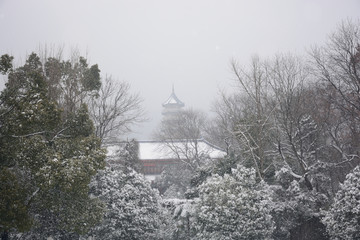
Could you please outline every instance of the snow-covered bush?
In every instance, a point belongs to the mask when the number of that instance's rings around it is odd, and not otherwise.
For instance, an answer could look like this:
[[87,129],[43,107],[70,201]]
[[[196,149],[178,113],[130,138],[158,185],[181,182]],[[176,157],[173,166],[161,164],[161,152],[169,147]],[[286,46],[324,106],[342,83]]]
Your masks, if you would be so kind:
[[360,239],[360,166],[357,166],[353,171],[346,176],[346,180],[344,182],[340,187],[340,189],[337,193],[333,203],[323,219],[323,223],[325,224],[331,239],[344,239],[348,240],[353,239]]
[[325,195],[322,194],[315,191],[311,191],[300,188],[301,184],[294,179],[287,188],[283,188],[282,186],[276,185],[271,186],[273,194],[273,201],[271,207],[271,213],[276,227],[273,236],[276,239],[288,239],[295,236],[304,234],[305,235],[309,234],[317,237],[311,239],[326,239],[325,228],[320,222],[320,207],[325,205],[328,200]]
[[273,236],[276,239],[285,239],[294,238],[300,234],[300,236],[311,235],[315,237],[311,239],[326,239],[325,226],[320,221],[320,208],[324,206],[328,205],[329,200],[326,194],[318,191],[315,188],[310,190],[303,177],[297,176],[284,166],[283,168],[276,172],[276,182],[271,187],[273,193],[272,198],[273,202],[271,208],[271,213],[276,227]]
[[271,235],[274,229],[274,224],[270,212],[270,205],[271,201],[270,194],[264,182],[257,183],[255,170],[246,168],[238,164],[237,168],[232,170],[232,175],[224,174],[224,176],[214,175],[211,177],[199,187],[199,192],[200,200],[197,206],[197,218],[198,216],[197,227],[198,232],[196,238],[197,239],[271,239]]
[[177,199],[163,199],[162,203],[166,211],[164,211],[164,218],[167,223],[163,225],[159,239],[167,239],[171,240],[186,239],[193,239],[195,234],[196,212],[195,213],[196,208],[196,204],[197,200],[189,199]]
[[151,188],[149,183],[145,180],[143,176],[133,171],[126,171],[126,173],[120,169],[109,168],[99,174],[94,182],[95,194],[106,204],[107,208],[104,218],[101,224],[92,230],[89,235],[98,239],[156,239],[156,233],[161,223],[160,219],[161,215],[161,208],[158,193]]
[[178,164],[175,164],[171,166],[166,167],[159,177],[154,180],[151,187],[158,189],[162,197],[170,199],[174,198],[178,198],[182,199],[185,198],[185,193],[189,188],[191,179],[194,174],[194,171],[186,167],[186,165],[182,163]]

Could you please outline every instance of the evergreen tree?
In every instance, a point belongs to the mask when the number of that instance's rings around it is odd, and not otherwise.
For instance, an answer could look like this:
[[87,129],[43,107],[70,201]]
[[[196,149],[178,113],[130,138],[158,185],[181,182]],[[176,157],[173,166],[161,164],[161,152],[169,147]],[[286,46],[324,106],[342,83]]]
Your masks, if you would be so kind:
[[123,164],[125,168],[125,169],[129,168],[134,170],[139,173],[142,171],[142,164],[139,159],[138,154],[139,156],[139,146],[136,140],[135,139],[129,140],[131,141],[126,142],[122,149],[120,149],[118,156],[119,159],[123,159]]
[[161,213],[160,200],[158,193],[150,188],[150,184],[146,182],[143,176],[130,169],[124,171],[119,168],[109,167],[97,175],[93,185],[94,194],[100,198],[106,205],[107,209],[102,223],[94,228],[89,235],[98,239],[158,239],[156,233],[160,226]]
[[90,66],[85,58],[74,54],[73,59],[67,61],[51,57],[45,60],[43,70],[44,76],[48,85],[48,95],[51,100],[57,102],[60,108],[63,110],[62,114],[65,118],[69,114],[73,113],[78,109],[81,104],[86,103],[88,99],[98,95],[98,92],[101,86],[100,71],[97,64]]
[[13,57],[8,55],[9,54],[4,54],[6,55],[2,55],[0,59],[0,73],[5,74],[12,68],[12,63]]
[[254,169],[248,169],[238,164],[237,169],[233,169],[231,175],[227,174],[220,176],[215,174],[211,177],[199,187],[200,202],[197,205],[197,232],[196,239],[270,239],[274,228],[274,224],[270,212],[270,205],[271,201],[270,194],[264,182],[256,183],[256,174]]
[[328,205],[328,199],[326,195],[314,190],[309,190],[304,180],[298,181],[295,177],[291,175],[290,170],[283,168],[281,170],[276,172],[276,185],[271,185],[273,202],[270,207],[272,216],[276,227],[273,233],[274,239],[294,239],[303,238],[311,240],[324,240],[328,239],[325,229],[325,227],[320,221],[320,207]]
[[346,240],[355,239],[360,239],[360,173],[360,168],[358,165],[353,171],[346,176],[346,179],[342,185],[337,193],[333,203],[322,221],[326,224],[327,230],[332,239],[342,239]]
[[26,61],[25,65],[9,72],[6,88],[0,94],[0,177],[5,183],[0,189],[0,203],[7,203],[1,206],[1,214],[0,225],[3,230],[30,231],[29,235],[35,238],[50,236],[64,236],[66,232],[83,233],[100,220],[102,213],[102,204],[95,198],[90,198],[88,194],[90,179],[96,174],[97,170],[104,167],[104,152],[100,147],[100,141],[93,135],[94,129],[85,105],[81,105],[72,113],[63,118],[58,103],[52,100],[49,95],[49,86],[44,75],[42,63],[36,54],[31,54]]

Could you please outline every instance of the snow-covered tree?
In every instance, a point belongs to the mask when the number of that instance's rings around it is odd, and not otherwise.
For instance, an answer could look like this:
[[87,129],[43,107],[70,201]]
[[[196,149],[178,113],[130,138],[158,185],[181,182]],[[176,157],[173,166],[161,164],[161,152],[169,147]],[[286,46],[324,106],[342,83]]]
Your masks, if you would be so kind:
[[162,238],[158,238],[161,239],[177,240],[184,239],[194,239],[196,232],[195,224],[196,222],[196,204],[197,200],[181,199],[177,199],[163,199],[162,204],[165,207],[166,211],[164,211],[164,216],[166,223],[161,230],[161,234]]
[[200,202],[197,205],[197,232],[196,239],[270,239],[274,228],[274,224],[270,212],[271,196],[264,182],[257,183],[255,170],[246,168],[238,164],[237,168],[232,170],[232,174],[224,174],[224,176],[214,175],[211,177],[199,187]]
[[328,156],[327,160],[342,166],[332,174],[337,178],[336,187],[338,189],[338,182],[343,180],[346,174],[351,171],[354,167],[360,163],[360,150],[359,146],[360,132],[359,126],[360,124],[360,61],[360,23],[359,19],[355,20],[348,19],[341,22],[335,31],[330,35],[325,45],[313,48],[311,55],[312,58],[310,64],[312,68],[312,72],[318,81],[318,88],[315,94],[321,97],[316,99],[313,96],[314,109],[316,109],[318,119],[323,122],[324,127],[327,138]]
[[327,230],[332,239],[337,240],[341,240],[360,239],[360,173],[360,166],[357,166],[353,171],[346,176],[346,180],[344,182],[340,187],[340,189],[337,193],[333,203],[323,219],[324,224],[326,224]]
[[[333,162],[333,152],[329,151],[330,138],[324,122],[333,120],[332,106],[328,108],[327,96],[320,100],[316,86],[312,85],[309,69],[302,58],[287,54],[277,56],[267,61],[253,59],[248,69],[233,63],[233,70],[241,90],[234,93],[236,97],[222,97],[222,101],[217,108],[217,117],[225,131],[228,138],[237,140],[239,147],[235,152],[237,161],[247,167],[254,167],[259,178],[270,184],[277,184],[281,186],[274,186],[274,197],[275,205],[272,213],[277,226],[273,238],[289,237],[291,232],[299,237],[324,231],[324,227],[320,221],[320,208],[326,205],[331,197],[337,181],[334,172],[339,170]],[[337,130],[335,144],[343,145],[340,137],[348,136],[342,129],[340,124],[332,128]],[[353,153],[349,160],[353,160],[358,157]],[[287,172],[278,178],[275,173]],[[307,227],[306,231],[299,231],[300,235],[294,232]],[[223,120],[224,116],[237,121]],[[310,222],[315,222],[319,225],[313,224],[308,228]],[[313,108],[314,103],[318,108]]]
[[93,185],[94,194],[100,198],[106,205],[107,209],[102,223],[96,227],[90,232],[89,236],[95,237],[95,239],[157,239],[157,231],[160,227],[161,223],[161,212],[160,199],[158,193],[151,188],[149,183],[145,180],[143,176],[133,171],[124,171],[118,168],[113,168],[109,167],[97,175]]
[[304,180],[299,181],[291,175],[291,170],[284,168],[276,172],[276,184],[271,186],[272,194],[271,214],[275,223],[275,230],[273,234],[274,239],[296,239],[301,236],[307,239],[315,239],[313,240],[327,239],[326,233],[324,225],[320,221],[320,208],[328,203],[328,199],[326,195],[314,190],[309,190]]
[[231,135],[235,136],[240,146],[240,151],[243,157],[244,165],[249,166],[255,169],[257,174],[260,179],[264,179],[268,173],[272,168],[272,158],[270,157],[268,152],[271,141],[271,137],[272,133],[270,120],[272,115],[272,109],[269,107],[268,100],[270,94],[269,89],[269,83],[267,80],[267,73],[264,62],[257,56],[252,58],[251,62],[247,68],[240,66],[239,63],[234,60],[231,65],[233,73],[240,91],[236,94],[240,94],[240,96],[233,99],[242,104],[240,108],[242,112],[238,112],[239,107],[235,108],[231,105],[233,104],[228,105],[230,98],[223,98],[224,103],[222,105],[227,107],[229,111],[233,111],[234,116],[233,116],[236,121],[232,130]]
[[117,157],[125,168],[125,169],[130,168],[134,170],[138,173],[142,171],[142,164],[139,159],[139,147],[138,142],[134,139],[131,140],[126,142],[123,146],[118,152]]
[[192,170],[185,167],[180,164],[173,164],[175,165],[167,166],[164,170],[159,177],[156,178],[152,183],[152,187],[158,189],[161,195],[165,198],[178,198],[180,199],[185,197],[184,194],[189,189],[190,185],[190,181],[193,174]]

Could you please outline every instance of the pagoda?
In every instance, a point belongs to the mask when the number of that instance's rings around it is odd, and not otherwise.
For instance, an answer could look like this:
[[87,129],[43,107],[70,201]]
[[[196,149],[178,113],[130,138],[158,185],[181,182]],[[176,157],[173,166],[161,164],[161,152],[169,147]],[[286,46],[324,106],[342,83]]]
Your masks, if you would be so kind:
[[164,120],[169,120],[175,116],[178,112],[180,112],[185,105],[176,95],[174,89],[174,87],[172,87],[172,92],[168,99],[162,104],[163,108],[162,114],[164,118]]

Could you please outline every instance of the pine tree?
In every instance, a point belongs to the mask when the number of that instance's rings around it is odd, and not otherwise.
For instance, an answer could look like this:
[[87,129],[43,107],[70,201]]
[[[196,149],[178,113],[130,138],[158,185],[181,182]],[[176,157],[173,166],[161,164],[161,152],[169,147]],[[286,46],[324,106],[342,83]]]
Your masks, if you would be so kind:
[[358,165],[353,171],[346,176],[346,179],[342,185],[337,193],[333,203],[328,211],[327,211],[323,221],[326,224],[327,230],[332,239],[342,239],[346,240],[355,239],[360,239],[360,173],[360,168]]
[[[84,233],[99,221],[102,215],[102,204],[96,199],[90,198],[88,194],[90,179],[96,174],[97,170],[104,167],[104,152],[100,147],[100,141],[94,135],[94,129],[85,105],[81,105],[73,112],[64,117],[57,103],[50,98],[48,85],[44,75],[42,63],[36,54],[31,54],[26,61],[25,65],[9,72],[6,88],[0,94],[0,177],[5,183],[0,189],[0,202],[7,204],[1,206],[1,212],[0,227],[4,230],[26,231],[31,229],[30,235],[34,238],[49,236],[64,235],[68,233]],[[11,191],[7,188],[11,186]]]

